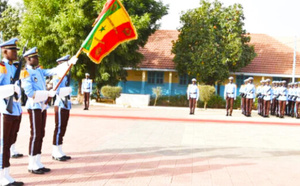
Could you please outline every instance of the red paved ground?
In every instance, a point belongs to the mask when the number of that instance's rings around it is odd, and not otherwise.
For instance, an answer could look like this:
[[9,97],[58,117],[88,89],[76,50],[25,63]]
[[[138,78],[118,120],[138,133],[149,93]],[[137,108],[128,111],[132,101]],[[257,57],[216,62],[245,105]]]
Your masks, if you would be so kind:
[[72,160],[65,162],[59,162],[51,159],[52,139],[54,125],[53,108],[49,109],[46,131],[46,135],[44,139],[42,161],[46,166],[52,169],[50,173],[43,175],[35,175],[27,173],[29,132],[28,114],[24,113],[20,131],[17,142],[17,150],[27,155],[20,159],[11,159],[11,170],[13,178],[24,181],[26,185],[135,185],[141,186],[148,185],[158,186],[163,185],[216,185],[221,186],[244,185],[288,185],[297,186],[300,182],[300,131],[299,120],[290,118],[280,119],[275,117],[267,118],[261,118],[254,113],[252,118],[245,118],[235,110],[233,117],[224,117],[224,110],[197,110],[195,115],[188,115],[188,108],[129,108],[94,106],[88,111],[83,111],[81,106],[74,106],[71,112],[71,116],[64,144],[64,149],[66,153],[72,156]]

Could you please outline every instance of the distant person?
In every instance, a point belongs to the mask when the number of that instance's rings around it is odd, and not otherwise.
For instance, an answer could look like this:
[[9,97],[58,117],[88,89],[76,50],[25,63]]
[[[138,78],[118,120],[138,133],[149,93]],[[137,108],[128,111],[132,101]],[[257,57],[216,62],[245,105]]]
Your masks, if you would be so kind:
[[192,84],[188,86],[187,93],[187,98],[189,101],[190,115],[194,114],[195,110],[196,102],[198,101],[199,97],[199,90],[197,85],[196,83],[197,81],[194,77],[192,80]]
[[81,93],[83,94],[84,98],[84,110],[88,110],[89,108],[89,103],[90,95],[92,92],[92,80],[90,79],[90,75],[91,74],[87,73],[85,74],[86,78],[82,80]]
[[224,97],[226,100],[226,116],[232,116],[232,115],[234,100],[236,100],[236,93],[237,89],[235,84],[233,82],[234,77],[233,79],[233,77],[229,77],[229,83],[225,86]]

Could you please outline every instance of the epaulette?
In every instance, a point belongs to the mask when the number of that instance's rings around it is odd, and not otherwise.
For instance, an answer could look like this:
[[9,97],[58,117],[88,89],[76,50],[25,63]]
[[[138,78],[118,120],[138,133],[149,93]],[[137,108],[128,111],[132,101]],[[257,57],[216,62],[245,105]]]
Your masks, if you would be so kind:
[[29,73],[27,70],[22,70],[20,74],[20,79],[24,79],[28,77],[29,77],[30,74]]
[[0,62],[0,73],[2,74],[6,74],[7,72],[7,70],[4,62]]

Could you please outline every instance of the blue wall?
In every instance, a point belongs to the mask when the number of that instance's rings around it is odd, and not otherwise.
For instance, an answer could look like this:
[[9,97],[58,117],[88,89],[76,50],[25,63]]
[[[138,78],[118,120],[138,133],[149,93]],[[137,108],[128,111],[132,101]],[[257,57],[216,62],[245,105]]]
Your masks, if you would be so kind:
[[[161,87],[162,87],[162,94],[164,95],[185,95],[186,93],[187,85],[180,85],[177,83],[172,83],[171,86],[171,94],[170,94],[169,83],[157,84],[150,84],[146,82],[144,82],[144,89],[143,93],[152,95],[152,88]],[[122,91],[123,93],[136,94],[141,94],[142,92],[142,82],[134,81],[129,81],[125,82],[119,82],[118,86],[121,86],[123,90]]]
[[[122,93],[137,94],[141,94],[142,90],[142,82],[134,81],[127,81],[126,83],[122,82],[118,82],[120,83],[117,85],[122,87]],[[148,94],[152,95],[152,88],[154,88],[158,86],[162,87],[163,93],[163,95],[170,95],[169,87],[169,83],[159,84],[150,84],[146,82],[143,83],[145,83],[144,94]],[[171,86],[171,95],[186,95],[187,85],[180,85],[177,83],[172,83]],[[223,97],[224,97],[224,93],[225,87],[226,86],[222,85],[220,87],[220,96]],[[237,97],[239,94],[239,86],[237,89]],[[216,90],[217,92],[217,86],[215,86]]]

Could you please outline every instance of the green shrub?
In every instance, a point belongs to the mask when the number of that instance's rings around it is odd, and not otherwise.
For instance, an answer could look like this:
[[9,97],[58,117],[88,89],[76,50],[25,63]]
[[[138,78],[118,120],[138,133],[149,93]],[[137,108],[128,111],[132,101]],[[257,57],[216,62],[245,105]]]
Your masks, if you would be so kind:
[[116,98],[120,97],[120,95],[122,91],[122,87],[115,87],[107,85],[105,87],[104,85],[101,89],[101,94],[105,97],[113,99],[115,103]]
[[215,87],[210,85],[200,85],[199,87],[198,85],[200,92],[200,99],[203,103],[204,101],[204,109],[206,109],[208,102],[213,96],[215,92]]

